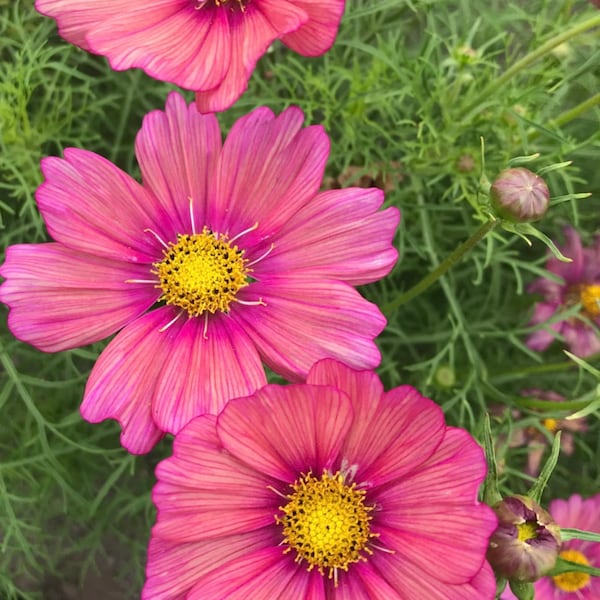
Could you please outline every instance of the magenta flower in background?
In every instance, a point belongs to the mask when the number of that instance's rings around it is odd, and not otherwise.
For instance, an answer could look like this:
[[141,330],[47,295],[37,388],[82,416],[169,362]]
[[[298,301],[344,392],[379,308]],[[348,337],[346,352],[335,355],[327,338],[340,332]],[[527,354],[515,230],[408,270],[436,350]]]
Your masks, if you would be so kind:
[[[583,573],[571,572],[552,577],[544,577],[535,582],[535,600],[597,600],[600,596],[600,578],[590,576]],[[560,527],[571,528],[600,533],[600,494],[585,500],[578,494],[572,496],[567,500],[555,500],[550,503],[549,512]],[[562,543],[559,555],[566,560],[600,568],[600,543],[580,540],[570,540]],[[515,596],[507,589],[501,596],[502,600],[516,600]]]
[[150,76],[197,92],[197,103],[201,112],[221,111],[230,107],[244,92],[257,62],[274,40],[279,39],[288,47],[305,56],[317,56],[327,52],[334,42],[345,5],[345,0],[177,0],[146,0],[140,3],[127,0],[36,0],[35,6],[40,13],[56,19],[60,35],[69,42],[96,54],[107,56],[112,69],[123,70],[135,67],[141,68]]
[[230,401],[219,416],[202,416],[189,423],[175,438],[173,456],[159,464],[153,499],[159,511],[149,545],[146,583],[141,597],[148,600],[301,599],[493,600],[496,581],[484,558],[489,538],[497,523],[491,508],[477,501],[478,488],[487,472],[483,452],[467,431],[446,426],[441,408],[408,385],[385,392],[375,372],[355,371],[333,360],[322,360],[311,368],[306,383],[287,386],[268,385],[251,396]]
[[329,151],[329,138],[320,126],[302,127],[303,113],[292,106],[277,117],[264,106],[237,121],[223,144],[215,115],[202,115],[175,92],[168,96],[166,110],[147,114],[135,145],[144,184],[140,184],[105,159],[85,150],[66,148],[63,159],[52,156],[41,161],[45,180],[35,195],[53,243],[9,246],[0,274],[6,279],[0,287],[0,300],[10,306],[9,327],[16,337],[50,353],[93,343],[121,330],[99,357],[88,380],[81,409],[84,418],[94,423],[113,417],[123,426],[122,443],[132,453],[148,452],[164,432],[177,433],[191,418],[204,413],[218,413],[228,399],[250,394],[267,382],[261,361],[289,380],[303,380],[313,362],[326,357],[337,358],[358,369],[378,366],[381,357],[373,340],[387,323],[377,307],[363,299],[353,286],[374,281],[389,273],[398,255],[391,242],[400,218],[396,207],[380,211],[384,193],[377,189],[349,188],[318,193]]
[[[558,312],[576,304],[581,304],[581,316],[600,327],[600,235],[596,239],[594,245],[588,248],[582,248],[581,240],[576,230],[571,227],[565,227],[566,244],[560,249],[563,254],[572,259],[571,263],[562,262],[553,257],[548,258],[546,269],[563,279],[562,284],[543,277],[536,280],[529,288],[528,292],[540,294],[544,297],[543,301],[537,303],[530,325],[544,324]],[[577,356],[585,357],[600,351],[600,336],[596,328],[575,316],[567,319],[546,325],[544,329],[537,330],[527,338],[527,344],[532,350],[544,351],[556,338],[549,330],[563,337],[570,351]]]

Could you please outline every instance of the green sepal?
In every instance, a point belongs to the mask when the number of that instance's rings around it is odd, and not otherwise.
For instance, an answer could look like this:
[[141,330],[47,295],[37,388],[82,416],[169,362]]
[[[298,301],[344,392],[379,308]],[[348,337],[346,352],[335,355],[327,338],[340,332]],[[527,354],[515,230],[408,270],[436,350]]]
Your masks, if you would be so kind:
[[519,582],[514,580],[509,582],[510,588],[514,595],[520,600],[534,600],[534,587],[532,583],[528,582]]

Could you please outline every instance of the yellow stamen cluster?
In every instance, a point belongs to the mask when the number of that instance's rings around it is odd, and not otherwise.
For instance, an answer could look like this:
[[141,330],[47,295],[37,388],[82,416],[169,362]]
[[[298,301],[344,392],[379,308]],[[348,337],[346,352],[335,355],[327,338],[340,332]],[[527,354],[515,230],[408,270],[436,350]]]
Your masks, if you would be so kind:
[[[590,575],[582,572],[567,572],[553,577],[554,584],[560,589],[567,592],[575,592],[583,588],[589,584],[590,580]],[[570,549],[560,552],[560,557],[571,562],[583,565],[589,565],[589,563],[585,556],[579,551]]]
[[347,571],[350,564],[367,560],[361,553],[373,554],[367,546],[370,539],[378,535],[370,532],[371,511],[374,507],[365,505],[365,490],[356,489],[356,484],[346,485],[344,476],[339,472],[332,474],[325,472],[320,478],[316,478],[309,472],[298,479],[291,487],[293,491],[287,497],[290,501],[284,506],[279,508],[284,515],[276,518],[277,523],[283,526],[283,543],[287,546],[286,553],[293,549],[297,554],[295,562],[307,561],[309,571],[316,567],[323,576],[327,570],[329,579],[333,578],[337,585],[337,569]]
[[186,311],[190,317],[200,315],[206,312],[214,313],[218,311],[228,312],[231,302],[235,301],[237,292],[248,284],[247,277],[250,270],[246,265],[248,261],[244,257],[244,251],[229,243],[227,236],[218,236],[205,227],[200,234],[180,235],[176,244],[170,243],[167,249],[163,250],[164,257],[162,261],[153,264],[153,273],[158,276],[159,282],[158,286],[162,291],[161,300],[167,304],[178,307]]
[[517,525],[517,530],[518,540],[523,541],[528,541],[537,538],[538,523],[535,521],[524,521],[526,522]]
[[594,318],[600,316],[600,285],[585,284],[580,286],[579,293],[582,307],[589,317]]

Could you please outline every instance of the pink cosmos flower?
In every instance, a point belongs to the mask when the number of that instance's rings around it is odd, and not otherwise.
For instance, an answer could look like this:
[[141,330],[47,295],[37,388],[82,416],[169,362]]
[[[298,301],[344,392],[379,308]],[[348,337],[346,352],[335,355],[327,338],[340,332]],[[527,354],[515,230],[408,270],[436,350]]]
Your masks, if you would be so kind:
[[36,0],[35,6],[40,13],[56,19],[60,35],[69,42],[89,51],[107,57],[112,68],[118,70],[139,67],[152,77],[198,92],[197,103],[202,113],[228,109],[243,93],[257,62],[274,40],[279,39],[288,47],[305,56],[317,56],[326,52],[334,42],[345,5],[345,0],[191,0],[147,0],[140,2],[121,0]]
[[[592,577],[583,573],[571,572],[553,577],[543,577],[535,583],[535,600],[597,600],[600,596],[600,578]],[[550,503],[549,511],[558,525],[564,528],[571,528],[600,533],[600,494],[585,500],[578,494],[572,496],[567,500],[555,500]],[[566,560],[600,568],[600,543],[580,540],[568,540],[561,545],[560,556]],[[507,589],[502,595],[502,600],[516,600],[515,596]]]
[[156,600],[306,599],[311,600],[493,600],[496,580],[484,559],[489,537],[497,523],[491,508],[477,502],[477,492],[486,470],[483,452],[466,431],[446,426],[441,408],[408,385],[385,392],[375,372],[357,371],[328,358],[311,367],[306,384],[285,386],[269,385],[249,396],[230,401],[219,416],[202,416],[189,423],[175,438],[173,456],[159,464],[153,498],[159,512],[148,549],[147,579],[141,598]]
[[543,351],[557,338],[556,334],[561,335],[572,353],[581,357],[585,357],[600,351],[600,337],[596,328],[592,327],[589,323],[600,325],[600,236],[597,237],[594,246],[582,249],[581,240],[576,230],[571,227],[565,227],[565,234],[567,241],[560,251],[566,256],[572,259],[572,263],[564,263],[553,257],[548,258],[546,269],[563,279],[561,283],[542,277],[535,281],[529,288],[529,292],[543,295],[545,300],[537,303],[530,325],[537,325],[545,323],[556,313],[576,304],[581,304],[581,318],[573,317],[546,325],[529,336],[526,343],[532,350]]
[[122,444],[133,453],[148,452],[164,432],[177,433],[191,418],[204,413],[218,413],[228,399],[250,394],[267,382],[261,361],[289,380],[303,380],[313,362],[326,357],[337,358],[356,368],[374,368],[381,359],[373,340],[386,325],[379,308],[363,299],[352,286],[374,281],[389,273],[398,255],[391,242],[400,217],[396,207],[380,211],[384,193],[378,189],[353,188],[318,193],[329,149],[329,139],[320,126],[302,127],[303,113],[292,106],[277,117],[264,106],[237,121],[223,144],[215,115],[202,115],[174,92],[168,97],[166,110],[147,114],[135,145],[144,184],[140,184],[105,159],[85,150],[67,148],[64,160],[53,156],[41,161],[45,180],[35,195],[53,243],[10,246],[0,273],[6,279],[0,287],[0,300],[10,306],[9,325],[16,337],[44,351],[54,352],[85,345],[119,332],[99,357],[87,382],[81,413],[91,423],[114,417],[122,424]]

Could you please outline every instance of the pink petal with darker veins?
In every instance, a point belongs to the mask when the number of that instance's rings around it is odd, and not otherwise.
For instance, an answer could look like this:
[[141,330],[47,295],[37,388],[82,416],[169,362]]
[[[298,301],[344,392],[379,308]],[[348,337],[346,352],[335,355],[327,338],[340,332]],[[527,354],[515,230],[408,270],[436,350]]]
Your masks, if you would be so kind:
[[[283,554],[283,548],[275,546],[252,551],[241,557],[230,561],[201,578],[190,592],[186,600],[205,600],[210,598],[224,600],[246,600],[250,599],[281,600],[290,599],[325,600],[324,592],[315,590],[314,579],[323,577],[317,572],[309,573],[304,565],[297,565],[291,556]],[[308,590],[317,591],[315,595],[308,595]]]
[[214,212],[208,220],[218,231],[235,234],[259,223],[257,231],[240,239],[246,248],[254,240],[264,240],[266,247],[271,241],[271,237],[302,207],[312,201],[320,186],[329,150],[329,138],[320,126],[302,127],[304,116],[301,110],[296,107],[289,108],[276,117],[268,108],[261,107],[237,121],[230,131],[224,144],[219,168],[217,195],[213,203]]
[[287,484],[291,484],[303,473],[311,472],[321,474],[325,468],[337,470],[336,460],[344,439],[351,425],[353,416],[348,397],[338,390],[328,386],[291,385],[285,386],[268,385],[255,393],[253,397],[234,400],[228,404],[218,419],[218,435],[224,447],[234,456],[256,470],[285,483],[282,493],[288,493]]
[[158,508],[158,520],[153,530],[153,535],[165,540],[182,543],[195,542],[241,534],[274,525],[274,517],[281,499],[269,486],[276,485],[275,481],[249,467],[224,450],[215,433],[214,416],[205,416],[194,419],[175,439],[173,456],[161,462],[156,469],[158,481],[153,490],[153,500]]
[[88,1],[84,5],[78,0],[35,0],[35,9],[42,14],[57,20],[59,33],[65,40],[86,50],[90,49],[86,41],[86,36],[91,27],[118,12],[126,10],[131,3],[127,0],[105,0],[93,2]]
[[370,371],[356,371],[334,360],[321,360],[312,367],[307,378],[307,383],[334,386],[348,394],[351,398],[355,416],[353,426],[346,438],[342,451],[343,459],[351,465],[356,465],[355,481],[368,483],[370,487],[382,485],[412,472],[428,459],[442,442],[446,428],[442,411],[434,402],[420,395],[417,390],[409,386],[400,386],[384,394],[378,375]]
[[156,239],[144,231],[149,228],[161,235],[163,223],[169,223],[169,217],[162,211],[151,194],[137,182],[106,159],[89,151],[68,147],[64,152],[64,159],[49,157],[43,159],[41,165],[45,180],[36,191],[36,200],[49,232],[54,239],[75,250],[95,255],[130,262],[151,263],[161,258],[161,249]]
[[[209,206],[214,201],[216,184],[216,172],[222,144],[219,125],[214,115],[200,115],[193,104],[188,106],[180,94],[172,92],[167,98],[165,111],[155,110],[146,115],[136,139],[135,147],[144,185],[153,192],[156,199],[170,219],[165,225],[166,240],[175,242],[178,233],[200,232],[205,224],[211,227]],[[191,213],[195,219],[192,223]]]
[[170,82],[187,89],[210,89],[221,85],[226,77],[232,61],[232,37],[229,17],[226,9],[215,7],[196,10],[192,1],[172,1],[166,5],[164,1],[148,0],[140,4],[130,3],[124,11],[116,13],[99,23],[88,32],[87,41],[92,51],[107,56],[113,70],[123,70],[135,67],[142,68],[147,74],[156,79]]
[[293,50],[304,56],[318,56],[328,51],[334,43],[345,6],[345,0],[294,0],[295,4],[306,12],[309,17],[308,22],[297,30],[282,37],[282,42]]
[[239,294],[243,299],[257,301],[260,297],[266,306],[245,306],[235,314],[256,345],[265,363],[276,372],[294,382],[305,377],[310,367],[317,361],[324,358],[335,358],[354,368],[363,369],[376,367],[381,360],[379,351],[373,340],[385,327],[386,321],[377,306],[365,300],[350,286],[341,282],[296,273],[289,277],[273,277],[263,282],[254,282]]
[[146,573],[146,580],[142,593],[142,600],[183,600],[200,579],[212,571],[218,570],[231,561],[237,560],[258,550],[275,545],[272,532],[268,528],[247,534],[213,539],[200,542],[183,544],[176,542],[169,542],[153,534],[149,543]]
[[11,308],[8,319],[9,327],[16,337],[46,352],[56,352],[96,342],[112,334],[144,313],[157,299],[158,293],[152,284],[126,283],[132,279],[149,279],[148,266],[109,260],[66,248],[59,243],[13,245],[6,250],[6,260],[0,268],[0,275],[6,278],[0,287],[0,300]]
[[273,251],[255,269],[258,278],[270,273],[274,274],[299,269],[308,269],[316,276],[342,280],[354,285],[361,285],[380,279],[389,273],[397,260],[398,252],[391,244],[399,222],[400,214],[396,207],[378,211],[383,202],[383,192],[378,189],[347,188],[342,190],[331,190],[317,195],[314,200],[299,210],[285,225],[277,237]]
[[203,316],[194,318],[183,317],[169,328],[169,349],[160,366],[161,376],[156,386],[153,402],[153,417],[157,425],[165,431],[175,434],[194,417],[206,413],[217,414],[229,399],[248,395],[267,383],[263,366],[255,346],[241,326],[231,317],[223,313],[208,316],[205,334],[205,320]]
[[[373,528],[381,534],[379,540],[384,547],[394,550],[393,561],[397,575],[393,580],[388,578],[397,589],[403,589],[403,571],[409,567],[424,573],[424,577],[455,585],[468,582],[476,575],[481,567],[490,536],[498,524],[495,515],[488,506],[477,502],[477,492],[487,470],[482,450],[465,430],[448,428],[442,444],[431,457],[414,471],[382,490],[374,489],[371,495],[384,516],[380,519],[374,518]],[[444,562],[431,561],[431,556],[444,556]],[[413,576],[417,581],[422,578]]]
[[248,4],[243,12],[230,12],[229,18],[231,54],[226,75],[219,85],[212,88],[192,86],[197,91],[196,102],[199,110],[203,113],[221,111],[230,107],[242,94],[247,89],[248,81],[258,60],[266,51],[273,41],[285,33],[298,29],[307,19],[306,13],[296,6],[296,2],[288,2],[284,0],[261,0]]
[[110,418],[118,420],[122,428],[121,444],[133,454],[142,454],[150,451],[163,433],[156,425],[152,417],[152,403],[163,374],[163,364],[172,349],[176,338],[170,328],[165,331],[160,331],[176,314],[169,306],[149,312],[126,327],[111,341],[95,363],[87,383],[81,408],[83,418],[94,423]]

